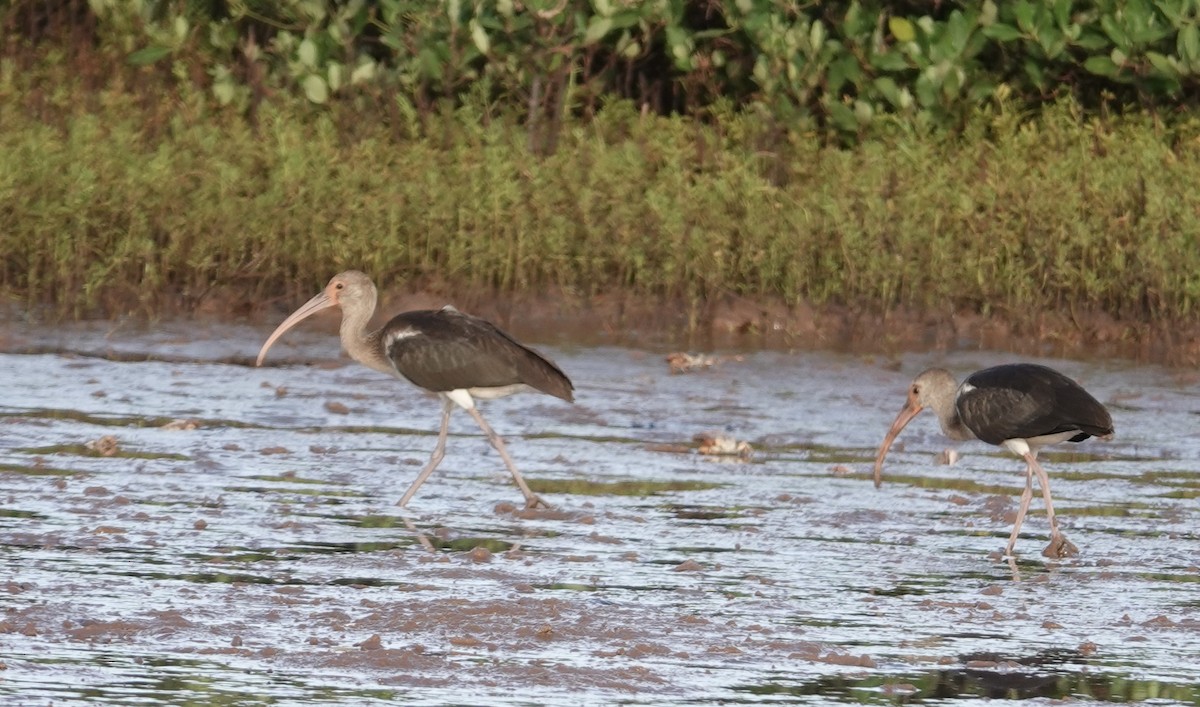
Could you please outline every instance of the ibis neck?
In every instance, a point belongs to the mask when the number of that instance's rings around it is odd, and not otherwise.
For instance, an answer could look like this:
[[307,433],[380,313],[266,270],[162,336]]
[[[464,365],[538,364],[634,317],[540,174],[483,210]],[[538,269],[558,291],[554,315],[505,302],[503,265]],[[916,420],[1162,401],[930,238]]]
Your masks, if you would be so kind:
[[343,316],[340,329],[340,336],[343,347],[352,359],[365,366],[395,376],[395,368],[384,353],[379,332],[368,332],[367,327],[374,310],[373,302],[370,308],[343,308]]
[[925,392],[923,400],[936,415],[943,433],[951,439],[960,441],[972,439],[976,437],[963,422],[958,412],[957,403],[958,387],[953,378],[947,374],[944,378],[929,386]]
[[964,423],[958,413],[953,400],[950,400],[949,405],[935,411],[939,420],[940,426],[944,434],[951,439],[961,441],[973,439],[976,437]]

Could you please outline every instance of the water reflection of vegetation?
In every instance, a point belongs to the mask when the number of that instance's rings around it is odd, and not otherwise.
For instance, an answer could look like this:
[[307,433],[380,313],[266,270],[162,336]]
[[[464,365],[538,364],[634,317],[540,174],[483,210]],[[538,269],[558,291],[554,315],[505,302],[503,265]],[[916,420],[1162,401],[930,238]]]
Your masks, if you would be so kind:
[[666,507],[667,511],[679,519],[698,520],[713,520],[739,518],[744,514],[739,510],[722,506],[711,506],[672,504]]
[[[324,489],[267,487],[245,486],[227,486],[222,490],[232,493],[248,493],[260,495],[277,494],[283,494],[320,497],[324,499],[326,503],[333,504],[341,503],[338,498],[366,498],[369,494],[351,490],[336,490]],[[279,479],[284,483],[291,479]]]
[[50,467],[37,464],[30,466],[2,463],[0,463],[0,473],[6,472],[22,474],[30,476],[69,476],[88,473],[82,471]]
[[890,483],[899,483],[922,488],[945,489],[973,493],[1000,495],[1019,495],[1023,489],[1015,486],[985,484],[964,478],[917,475],[903,475],[891,474],[885,469],[883,477],[883,482],[885,486]]
[[859,678],[831,675],[796,684],[773,682],[760,685],[739,686],[736,690],[758,696],[817,696],[867,704],[900,704],[967,697],[979,697],[991,699],[1088,699],[1110,702],[1124,702],[1160,699],[1200,705],[1200,690],[1190,685],[1138,679],[1092,672],[1003,672],[979,669],[952,669],[912,675]]
[[[120,670],[121,680],[107,684],[81,684],[70,680],[46,683],[39,686],[39,692],[46,696],[116,704],[132,703],[198,705],[274,705],[302,695],[305,702],[352,702],[368,700],[390,701],[397,697],[395,690],[375,688],[344,688],[308,683],[304,678],[273,670],[262,673],[245,672],[216,661],[168,658],[162,656],[104,653],[88,653],[86,660],[65,659],[52,656],[30,657],[30,662],[67,668],[93,666]],[[246,684],[248,680],[263,680],[261,685]]]
[[384,587],[413,587],[411,583],[364,577],[339,577],[325,581],[314,579],[299,578],[288,575],[276,577],[244,573],[228,572],[194,572],[180,573],[133,571],[113,573],[120,576],[159,581],[183,581],[198,584],[243,584],[285,586],[308,586],[341,585]]
[[0,508],[0,518],[26,518],[40,520],[46,520],[47,516],[36,512],[16,509],[12,509]]
[[[138,427],[142,428],[163,427],[177,420],[170,417],[153,417],[98,415],[76,410],[58,409],[29,409],[20,411],[0,412],[0,418],[36,418],[72,421],[101,426],[118,427]],[[235,420],[203,420],[193,418],[199,427],[252,428],[264,428],[264,426],[250,424]]]
[[533,492],[547,494],[588,495],[596,496],[605,495],[645,497],[669,492],[684,491],[699,491],[720,488],[724,484],[702,481],[647,481],[643,480],[606,482],[583,479],[529,479],[528,483]]
[[514,547],[513,543],[491,538],[465,537],[446,539],[435,537],[428,537],[429,541],[437,550],[449,552],[468,552],[481,547],[493,553],[501,553],[506,552]]
[[414,543],[410,540],[397,541],[355,542],[310,542],[272,548],[254,548],[238,547],[224,548],[218,553],[196,553],[188,555],[189,559],[206,562],[243,563],[293,561],[299,560],[306,555],[330,555],[380,552],[408,548]]
[[63,444],[38,447],[14,448],[14,452],[38,455],[55,454],[69,454],[78,456],[124,458],[153,460],[160,459],[179,461],[189,461],[189,457],[185,455],[172,453],[157,453],[132,451],[121,448],[111,453],[106,453],[90,447],[85,444]]

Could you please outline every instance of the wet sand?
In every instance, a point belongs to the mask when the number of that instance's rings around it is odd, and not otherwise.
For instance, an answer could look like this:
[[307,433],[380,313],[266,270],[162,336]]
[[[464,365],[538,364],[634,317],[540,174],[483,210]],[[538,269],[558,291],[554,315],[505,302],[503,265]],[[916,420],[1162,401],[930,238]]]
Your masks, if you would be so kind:
[[[692,374],[671,375],[663,349],[614,346],[543,346],[577,383],[576,405],[533,394],[485,403],[481,407],[550,511],[525,511],[504,466],[465,414],[454,416],[446,460],[402,514],[394,504],[432,451],[439,412],[437,399],[350,363],[322,327],[295,332],[273,349],[270,368],[247,367],[270,326],[160,327],[154,332],[112,331],[93,325],[9,337],[4,391],[0,398],[0,663],[0,699],[13,704],[130,703],[182,704],[403,703],[578,704],[669,702],[922,702],[1034,698],[1200,705],[1200,389],[1194,372],[1110,359],[1081,362],[1032,357],[1075,377],[1113,411],[1116,440],[1055,447],[1043,454],[1062,528],[1082,553],[1064,561],[1040,556],[1049,534],[1039,498],[1022,528],[1016,570],[999,560],[1024,480],[1021,461],[979,442],[956,446],[963,458],[950,467],[935,460],[948,445],[929,414],[913,421],[889,456],[881,490],[870,482],[871,461],[913,375],[930,364],[946,365],[960,374],[1016,357],[994,351],[863,356],[814,351],[740,351]],[[749,443],[750,456],[702,456],[695,438],[703,433]]]

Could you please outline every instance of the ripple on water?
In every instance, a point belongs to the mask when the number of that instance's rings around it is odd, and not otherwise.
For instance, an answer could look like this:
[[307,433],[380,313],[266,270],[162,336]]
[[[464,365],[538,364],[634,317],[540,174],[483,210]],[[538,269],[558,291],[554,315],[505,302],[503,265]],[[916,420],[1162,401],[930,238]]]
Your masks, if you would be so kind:
[[[915,420],[889,458],[882,489],[873,488],[869,466],[898,405],[912,373],[934,362],[964,371],[1007,359],[999,354],[899,357],[899,368],[856,356],[762,352],[692,376],[671,376],[658,355],[615,348],[556,351],[556,360],[577,379],[575,407],[524,396],[486,403],[485,411],[534,489],[557,508],[526,511],[502,463],[466,416],[455,416],[445,462],[404,511],[393,505],[433,450],[437,400],[338,360],[334,340],[300,332],[293,342],[329,365],[259,369],[206,360],[77,360],[52,354],[3,357],[10,381],[0,404],[0,632],[4,648],[1,699],[124,704],[450,703],[547,704],[675,702],[911,702],[1023,699],[1200,704],[1196,584],[1200,581],[1200,475],[1187,462],[1200,457],[1195,391],[1181,388],[1170,372],[1112,362],[1048,362],[1079,378],[1103,401],[1137,395],[1137,405],[1114,407],[1118,439],[1044,454],[1062,528],[1083,551],[1077,559],[1048,561],[1038,554],[1049,533],[1036,497],[1011,566],[997,562],[1024,480],[1021,461],[980,444],[959,445],[963,458],[950,467],[933,463],[946,444],[932,419]],[[696,453],[693,437],[714,430],[752,444],[752,461],[714,462]],[[115,437],[120,455],[98,456],[85,445],[103,435]],[[256,336],[224,342],[249,360],[261,340]]]

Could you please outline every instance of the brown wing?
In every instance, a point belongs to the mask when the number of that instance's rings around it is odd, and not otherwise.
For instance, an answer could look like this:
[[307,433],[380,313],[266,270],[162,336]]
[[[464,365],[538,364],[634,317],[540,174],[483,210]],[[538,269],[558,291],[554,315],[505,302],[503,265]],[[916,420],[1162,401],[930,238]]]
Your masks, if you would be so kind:
[[1106,408],[1070,378],[1050,368],[1034,364],[1009,364],[982,370],[967,378],[963,388],[970,387],[957,398],[956,405],[962,420],[981,440],[996,445],[1008,439],[1024,439],[1063,432],[1079,431],[1070,441],[1079,442],[1093,435],[1101,436],[1113,433],[1113,423]]
[[386,353],[401,375],[419,387],[436,392],[467,388],[488,388],[524,384],[567,401],[573,401],[573,383],[552,361],[520,343],[488,321],[459,312],[450,307],[439,310],[422,310],[403,313],[393,318],[380,333]]

